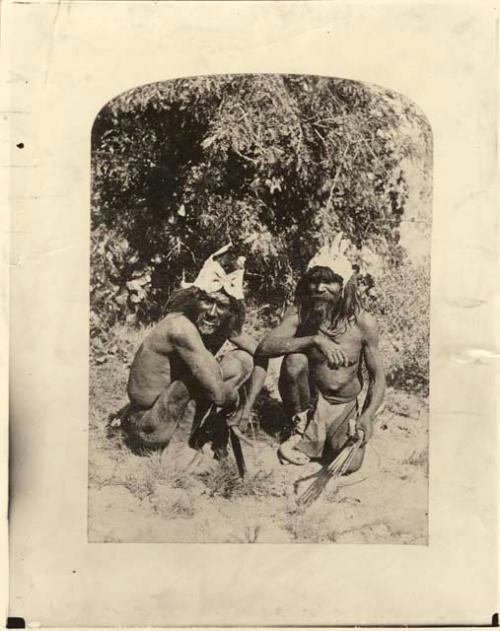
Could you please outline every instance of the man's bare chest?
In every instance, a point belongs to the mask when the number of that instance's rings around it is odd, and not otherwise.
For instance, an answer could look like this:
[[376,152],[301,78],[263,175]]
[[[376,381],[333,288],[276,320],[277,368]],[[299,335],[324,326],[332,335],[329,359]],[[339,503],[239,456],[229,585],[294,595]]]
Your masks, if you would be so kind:
[[[363,335],[358,326],[354,323],[347,326],[343,331],[337,332],[332,332],[325,328],[320,327],[318,334],[338,345],[348,359],[349,366],[353,366],[358,364],[364,341]],[[319,352],[314,352],[312,359],[321,364],[325,363],[325,357]]]

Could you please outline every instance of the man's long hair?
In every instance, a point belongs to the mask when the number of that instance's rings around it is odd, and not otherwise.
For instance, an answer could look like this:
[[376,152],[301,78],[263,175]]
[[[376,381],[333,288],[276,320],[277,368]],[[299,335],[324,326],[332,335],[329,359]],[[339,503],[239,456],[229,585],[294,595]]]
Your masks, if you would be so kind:
[[[189,287],[189,288],[177,290],[172,293],[167,303],[167,313],[177,312],[182,313],[193,322],[195,322],[199,311],[199,302],[202,297],[206,295],[204,291],[196,287]],[[218,333],[227,337],[240,335],[245,319],[245,309],[243,301],[235,299],[234,297],[228,295],[230,302],[229,314]]]
[[355,273],[344,286],[342,277],[329,268],[321,266],[315,266],[306,272],[298,282],[295,293],[295,303],[298,310],[299,322],[298,335],[312,335],[318,332],[321,321],[321,315],[314,312],[309,294],[309,287],[312,282],[338,283],[342,285],[342,294],[332,311],[331,322],[327,324],[327,333],[332,336],[337,335],[345,331],[349,323],[355,322],[359,314],[363,309],[363,304],[357,288],[357,279]]

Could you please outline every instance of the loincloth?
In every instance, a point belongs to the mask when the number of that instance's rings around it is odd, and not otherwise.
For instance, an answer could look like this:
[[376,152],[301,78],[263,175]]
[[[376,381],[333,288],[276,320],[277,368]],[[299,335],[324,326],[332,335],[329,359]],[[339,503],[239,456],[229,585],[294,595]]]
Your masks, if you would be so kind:
[[358,403],[357,398],[345,403],[329,401],[319,392],[318,397],[315,405],[309,416],[308,424],[302,438],[295,448],[311,458],[320,458],[323,454],[326,445],[341,444],[345,443],[349,437],[349,420],[355,418],[358,412]]

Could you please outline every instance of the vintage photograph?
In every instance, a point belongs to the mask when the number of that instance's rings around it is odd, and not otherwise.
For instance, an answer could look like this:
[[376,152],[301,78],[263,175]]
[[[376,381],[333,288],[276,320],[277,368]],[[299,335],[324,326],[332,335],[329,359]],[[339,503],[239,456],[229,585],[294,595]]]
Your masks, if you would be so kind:
[[246,74],[184,78],[135,87],[103,104],[91,128],[91,191],[89,459],[88,541],[92,542],[401,544],[428,545],[428,442],[430,259],[432,211],[432,129],[423,111],[405,96],[380,86],[342,78],[294,75]]

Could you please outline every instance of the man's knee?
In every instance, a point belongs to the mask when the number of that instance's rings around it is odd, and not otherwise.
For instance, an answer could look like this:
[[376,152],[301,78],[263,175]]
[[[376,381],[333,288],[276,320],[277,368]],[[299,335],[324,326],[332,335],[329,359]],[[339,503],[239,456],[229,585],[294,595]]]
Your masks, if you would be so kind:
[[148,452],[162,449],[168,445],[173,433],[172,428],[163,426],[159,423],[149,419],[144,422],[133,422],[129,423],[124,427],[126,443],[133,452],[139,455],[143,455]]
[[234,379],[239,382],[248,378],[253,370],[253,359],[251,355],[245,351],[238,349],[232,351],[225,356],[221,363],[221,368],[222,366],[224,380]]
[[175,380],[159,395],[152,407],[147,410],[130,414],[126,426],[126,433],[131,441],[150,449],[161,449],[168,444],[185,413],[192,398],[186,384],[180,380]]
[[294,353],[286,356],[283,361],[282,368],[282,373],[289,378],[294,380],[307,374],[308,370],[308,359],[306,355],[299,353]]
[[180,405],[185,404],[190,400],[191,396],[188,385],[183,381],[178,379],[171,382],[170,384],[160,396],[163,397],[164,402],[176,405]]
[[236,350],[235,353],[240,363],[242,368],[242,372],[246,375],[250,375],[254,367],[254,363],[253,358],[251,354],[243,350]]

